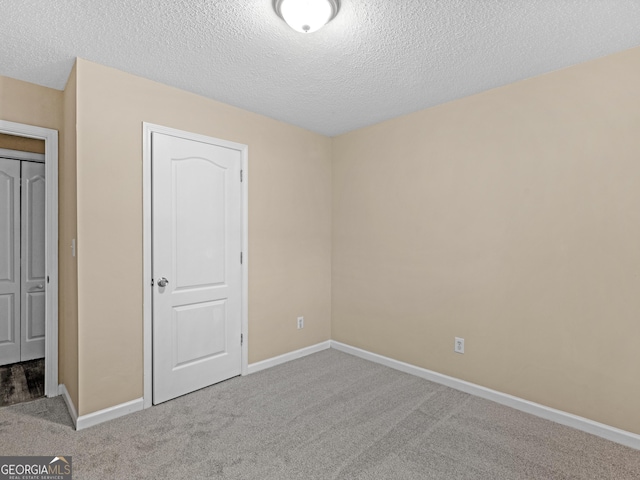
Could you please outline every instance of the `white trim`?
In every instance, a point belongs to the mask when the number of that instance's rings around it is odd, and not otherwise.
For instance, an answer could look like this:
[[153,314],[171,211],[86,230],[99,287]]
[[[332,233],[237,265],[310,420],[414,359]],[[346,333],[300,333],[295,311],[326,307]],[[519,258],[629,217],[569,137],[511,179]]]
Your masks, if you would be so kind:
[[640,435],[620,429],[582,417],[536,403],[452,377],[396,360],[332,340],[331,347],[343,352],[440,384],[528,413],[548,420],[580,430],[635,449],[640,450]]
[[243,257],[242,268],[242,299],[241,328],[243,336],[243,342],[241,354],[241,375],[248,375],[248,346],[249,342],[248,333],[248,306],[249,290],[248,286],[249,280],[249,272],[248,268],[249,262],[249,248],[248,195],[249,188],[248,185],[249,178],[248,153],[248,146],[244,146],[242,153],[242,207],[242,253]]
[[15,150],[0,148],[0,157],[9,159],[18,160],[32,161],[41,163],[45,163],[45,155],[37,153]]
[[325,350],[330,348],[332,344],[330,340],[290,352],[248,365],[247,373],[250,374],[258,372],[299,358]]
[[244,340],[241,349],[241,374],[245,375],[248,371],[248,266],[249,262],[248,241],[248,146],[216,138],[149,123],[143,121],[143,271],[143,408],[152,407],[152,289],[151,285],[152,273],[152,175],[151,162],[152,158],[151,137],[152,132],[162,133],[205,143],[212,143],[241,152],[241,167],[243,171],[242,194],[242,249],[243,255],[242,272],[241,331]]
[[77,425],[78,415],[75,407],[69,393],[64,384],[60,384],[58,387],[58,394],[62,396],[64,400],[74,425],[74,427]]
[[151,174],[151,138],[152,126],[143,122],[143,289],[143,394],[144,408],[152,407],[152,291],[151,287],[152,269],[152,257],[151,192],[152,179]]
[[52,397],[59,395],[58,378],[58,131],[51,129],[1,120],[0,121],[0,133],[24,137],[40,139],[45,141],[45,171],[46,183],[45,189],[46,195],[45,218],[45,246],[46,270],[49,280],[45,292],[46,303],[45,310],[45,396]]
[[76,422],[76,430],[81,430],[102,423],[139,411],[143,409],[143,398],[139,398],[134,400],[117,405],[88,414],[79,416]]

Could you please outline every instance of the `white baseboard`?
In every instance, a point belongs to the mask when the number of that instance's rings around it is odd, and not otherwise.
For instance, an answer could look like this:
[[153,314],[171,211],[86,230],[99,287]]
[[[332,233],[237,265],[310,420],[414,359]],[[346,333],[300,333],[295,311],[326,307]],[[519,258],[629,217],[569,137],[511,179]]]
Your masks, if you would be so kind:
[[78,418],[77,411],[72,401],[69,393],[64,384],[59,384],[58,389],[58,394],[62,396],[64,400],[67,407],[69,413],[75,426],[77,426],[77,420]]
[[386,357],[338,342],[331,340],[331,348],[410,374],[504,405],[536,416],[592,434],[635,449],[640,450],[640,435],[620,429],[585,418],[539,404],[455,378]]
[[139,398],[134,400],[117,405],[101,410],[86,415],[82,415],[78,417],[76,425],[76,430],[80,430],[114,419],[139,411],[143,410],[143,398]]
[[[63,396],[68,409],[77,430],[81,430],[143,409],[145,401],[141,398],[124,403],[85,415],[78,416],[76,409],[66,388],[63,384],[59,384],[58,393]],[[248,373],[250,374],[296,359],[324,350],[329,349],[331,345],[330,341],[326,341],[318,344],[291,352],[259,362],[248,365]]]
[[78,416],[77,411],[68,391],[63,383],[58,386],[58,393],[62,395],[74,424],[76,430],[80,430],[120,417],[143,409],[143,399],[141,398],[124,403],[95,412],[85,415]]
[[282,364],[302,357],[328,349],[331,347],[331,341],[329,340],[317,344],[268,359],[248,365],[248,374],[250,374]]
[[[321,343],[248,365],[248,374],[254,373],[315,353],[331,348],[440,384],[558,423],[604,438],[640,451],[640,435],[546,406],[462,380],[419,367],[335,341],[330,340]],[[143,399],[141,398],[85,415],[79,416],[68,392],[64,384],[59,384],[58,392],[62,395],[77,430],[87,428],[143,409]]]

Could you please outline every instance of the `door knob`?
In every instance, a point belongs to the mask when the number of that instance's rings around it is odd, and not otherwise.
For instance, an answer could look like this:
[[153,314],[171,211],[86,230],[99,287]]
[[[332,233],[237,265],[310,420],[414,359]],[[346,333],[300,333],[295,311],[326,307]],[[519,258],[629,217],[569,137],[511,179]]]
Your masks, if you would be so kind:
[[166,287],[169,282],[165,277],[163,277],[158,280],[158,286],[161,287]]

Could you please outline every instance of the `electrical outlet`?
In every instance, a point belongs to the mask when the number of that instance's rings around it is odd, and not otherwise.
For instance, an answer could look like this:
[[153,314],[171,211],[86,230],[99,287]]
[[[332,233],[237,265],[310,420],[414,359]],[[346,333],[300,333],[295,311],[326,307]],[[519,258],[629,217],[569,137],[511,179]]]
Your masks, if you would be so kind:
[[303,318],[302,316],[297,318],[297,328],[300,329],[304,328],[304,316]]
[[455,338],[454,347],[454,351],[457,353],[464,354],[464,338],[456,337]]

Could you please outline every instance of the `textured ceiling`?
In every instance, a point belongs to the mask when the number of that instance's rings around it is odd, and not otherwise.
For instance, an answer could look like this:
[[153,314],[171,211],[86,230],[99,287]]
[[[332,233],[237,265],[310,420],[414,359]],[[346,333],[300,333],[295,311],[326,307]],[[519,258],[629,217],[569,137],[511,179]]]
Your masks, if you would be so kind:
[[0,74],[62,90],[76,56],[145,77],[328,135],[334,135],[468,95],[640,45],[640,0],[343,0],[339,15],[320,31],[307,35],[294,32],[274,13],[270,0],[0,0]]

